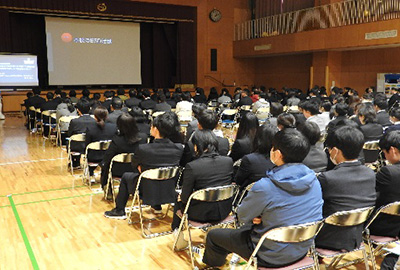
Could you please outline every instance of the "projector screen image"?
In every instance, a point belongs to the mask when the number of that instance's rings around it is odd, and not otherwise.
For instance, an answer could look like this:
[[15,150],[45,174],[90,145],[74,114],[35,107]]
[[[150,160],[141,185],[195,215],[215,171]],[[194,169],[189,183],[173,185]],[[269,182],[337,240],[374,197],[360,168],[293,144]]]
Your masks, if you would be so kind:
[[9,87],[18,86],[38,86],[38,75],[37,60],[37,56],[31,55],[0,55],[0,86],[5,86]]
[[116,22],[93,20],[73,19],[46,17],[46,28],[49,83],[51,85],[112,85],[141,84],[140,33],[140,24],[128,22]]

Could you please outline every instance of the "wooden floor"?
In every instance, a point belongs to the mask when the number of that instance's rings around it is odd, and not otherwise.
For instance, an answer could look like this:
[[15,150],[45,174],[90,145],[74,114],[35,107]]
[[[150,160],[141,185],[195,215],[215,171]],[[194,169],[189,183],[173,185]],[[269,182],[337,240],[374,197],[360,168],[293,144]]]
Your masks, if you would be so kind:
[[[7,117],[5,121],[0,121],[0,237],[1,241],[0,262],[0,269],[141,269],[191,269],[186,252],[174,253],[172,249],[173,236],[169,235],[152,239],[143,239],[137,226],[128,225],[126,220],[116,220],[108,219],[103,216],[104,211],[112,209],[113,205],[103,200],[101,194],[92,191],[87,187],[82,185],[80,178],[73,177],[67,170],[66,153],[59,148],[53,146],[38,135],[30,134],[23,126],[23,118]],[[161,229],[168,229],[169,222],[159,224]],[[366,269],[361,264],[346,269]],[[224,269],[230,269],[227,265]]]

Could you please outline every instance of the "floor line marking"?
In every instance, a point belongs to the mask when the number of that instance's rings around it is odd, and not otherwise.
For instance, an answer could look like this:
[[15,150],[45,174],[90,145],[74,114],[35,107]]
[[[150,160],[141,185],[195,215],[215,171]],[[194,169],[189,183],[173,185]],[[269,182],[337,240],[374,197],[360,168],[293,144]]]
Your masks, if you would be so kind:
[[62,157],[60,158],[47,159],[31,160],[20,161],[12,162],[8,162],[0,163],[0,166],[10,165],[26,163],[32,163],[46,161],[53,161],[67,159],[67,157]]
[[10,206],[11,206],[15,217],[21,234],[25,244],[28,254],[32,264],[34,270],[39,270],[39,267],[34,254],[31,246],[24,228],[22,224],[22,222],[20,218],[12,197],[12,195],[9,195],[8,198],[10,202]]
[[[80,185],[82,186],[68,187],[53,189],[43,190],[27,192],[19,193],[15,193],[11,195],[16,196],[31,194],[38,193],[48,192],[64,190],[75,189],[84,187],[88,187],[84,185]],[[2,197],[6,197],[9,195],[0,195],[0,199]]]

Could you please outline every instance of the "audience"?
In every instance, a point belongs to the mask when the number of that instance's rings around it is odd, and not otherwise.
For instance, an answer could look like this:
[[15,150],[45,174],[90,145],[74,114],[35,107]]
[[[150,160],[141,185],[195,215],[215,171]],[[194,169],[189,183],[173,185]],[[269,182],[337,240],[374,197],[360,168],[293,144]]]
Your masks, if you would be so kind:
[[243,115],[240,121],[238,129],[235,140],[232,146],[230,157],[235,161],[241,159],[245,155],[250,153],[253,147],[253,143],[256,133],[258,126],[259,126],[258,119],[253,113],[249,112]]
[[378,124],[383,125],[381,126],[386,127],[392,125],[392,124],[390,121],[390,117],[386,110],[388,106],[387,100],[385,95],[381,96],[376,95],[376,96],[373,103],[376,112],[377,120]]
[[158,95],[158,103],[155,105],[154,110],[156,112],[161,112],[159,111],[166,112],[171,111],[171,106],[166,102],[166,98],[164,94],[162,93]]
[[111,113],[109,114],[107,119],[107,123],[111,123],[116,124],[118,117],[124,112],[122,111],[123,101],[118,97],[114,97],[111,102],[110,109]]
[[319,108],[319,104],[317,101],[318,98],[311,98],[310,100],[304,103],[302,108],[303,110],[303,114],[307,120],[305,121],[309,122],[309,121],[313,122],[317,124],[319,128],[321,133],[325,133],[325,129],[328,124],[324,118],[320,116]]
[[137,93],[135,89],[130,89],[129,92],[129,98],[125,100],[125,103],[126,107],[131,108],[135,107],[139,107],[141,100],[137,98]]
[[389,126],[385,131],[385,133],[388,133],[395,130],[400,130],[400,108],[395,108],[390,111],[390,121],[391,121],[393,125]]
[[249,97],[250,93],[251,92],[247,89],[245,89],[241,91],[241,93],[240,97],[241,97],[237,105],[238,107],[242,106],[249,105],[251,106],[253,103],[252,99]]

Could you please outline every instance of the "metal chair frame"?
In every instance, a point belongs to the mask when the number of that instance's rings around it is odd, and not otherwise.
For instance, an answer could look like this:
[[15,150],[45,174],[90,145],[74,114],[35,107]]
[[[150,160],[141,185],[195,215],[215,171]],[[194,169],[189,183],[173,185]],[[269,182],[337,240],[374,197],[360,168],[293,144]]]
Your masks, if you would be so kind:
[[60,128],[62,122],[67,123],[68,121],[68,123],[73,119],[80,117],[78,116],[63,116],[59,118],[57,125],[57,129],[56,142],[60,145],[58,146],[62,147],[62,138],[61,136],[62,132]]
[[[219,226],[225,227],[232,223],[236,228],[236,218],[232,215],[233,219],[225,219],[218,222],[208,223],[202,223],[201,227],[196,227],[192,225],[189,219],[188,215],[188,211],[192,200],[202,201],[207,202],[216,202],[229,199],[234,197],[237,192],[237,186],[233,184],[224,186],[214,187],[198,190],[192,193],[189,198],[181,217],[181,221],[178,230],[178,235],[180,235],[185,229],[189,235],[188,239],[189,245],[189,253],[191,260],[192,269],[194,269],[194,258],[192,250],[192,243],[190,229],[193,228],[202,229],[206,229],[210,227]],[[173,250],[176,251],[176,248],[179,237],[177,237],[173,245]]]
[[[383,242],[379,242],[372,239],[370,232],[369,227],[373,222],[381,213],[396,216],[400,216],[400,200],[383,206],[376,211],[373,216],[368,222],[364,230],[364,241],[369,248],[369,258],[371,261],[373,270],[377,269],[376,265],[375,256],[378,256],[384,253],[383,248],[392,243],[393,243],[399,239],[394,237],[387,241]],[[375,244],[376,248],[373,248]]]
[[[132,214],[135,208],[139,210],[139,221],[141,226],[142,236],[145,238],[152,238],[165,235],[171,234],[172,232],[171,230],[158,233],[152,233],[149,228],[145,228],[144,223],[146,221],[160,220],[166,217],[171,207],[171,203],[169,203],[166,212],[159,218],[144,219],[143,214],[143,207],[146,207],[142,203],[142,199],[140,198],[139,189],[143,178],[149,181],[160,181],[172,179],[178,175],[178,182],[181,175],[181,170],[179,166],[173,167],[162,167],[154,169],[150,169],[145,171],[141,173],[137,182],[132,202],[128,217],[128,224],[133,224],[138,222],[132,221]],[[151,233],[146,233],[146,230]]]
[[[270,111],[270,107],[260,107],[260,109],[259,107],[255,113],[256,116],[261,123],[265,123],[267,119],[271,117]],[[261,118],[258,116],[266,114],[268,116],[264,118],[264,117]]]
[[[252,265],[256,269],[258,269],[257,262],[257,253],[261,247],[265,239],[270,240],[275,242],[286,243],[297,243],[307,241],[314,238],[318,234],[321,229],[323,225],[323,221],[312,222],[303,224],[281,227],[272,229],[263,234],[261,238],[258,242],[252,254],[247,262],[246,270],[251,269]],[[306,269],[311,267],[315,269],[319,270],[318,258],[315,251],[315,247],[314,242],[309,251],[312,257],[313,263],[312,265],[307,265],[297,269]]]
[[74,176],[74,171],[72,161],[72,156],[75,155],[81,155],[81,153],[79,152],[75,152],[71,151],[71,143],[72,141],[79,142],[84,142],[86,137],[86,134],[84,133],[80,134],[75,134],[68,138],[67,137],[68,143],[68,151],[67,153],[68,157],[68,161],[70,165],[70,170],[72,175]]
[[101,141],[98,141],[89,143],[86,147],[84,156],[83,157],[83,173],[82,178],[83,184],[87,184],[85,183],[87,180],[90,190],[91,188],[91,184],[89,172],[89,167],[96,167],[100,164],[99,163],[91,162],[89,164],[88,158],[87,160],[89,150],[102,151],[104,151],[108,149],[111,143],[111,140],[105,140]]
[[[368,258],[363,244],[361,244],[360,247],[350,251],[338,251],[331,255],[325,255],[319,252],[317,247],[316,252],[319,257],[332,259],[326,267],[326,269],[332,268],[337,269],[351,265],[357,263],[364,261],[366,269],[367,270],[369,269],[368,262]],[[362,224],[366,221],[373,211],[374,207],[367,207],[346,211],[340,211],[333,214],[327,217],[324,221],[325,224],[342,227],[354,226]],[[363,259],[358,259],[339,265],[338,264],[346,254],[361,250],[363,254]]]
[[[222,125],[226,127],[231,126],[229,127],[233,128],[237,121],[238,115],[238,110],[236,109],[226,109],[221,113],[220,117],[220,121]],[[221,119],[225,116],[233,116],[233,120],[225,120]]]
[[[56,120],[55,119],[55,110],[47,110],[41,112],[42,125],[43,129],[42,135],[44,139],[44,140],[51,139],[50,134],[51,136],[52,131],[56,126],[56,124],[52,124],[52,119]],[[47,136],[46,138],[46,134],[44,132],[44,128],[46,125],[49,129]],[[45,122],[44,120],[44,116],[47,116],[48,118],[48,122]]]
[[113,177],[112,173],[112,169],[115,162],[119,163],[123,163],[130,164],[132,161],[134,153],[120,153],[113,157],[110,164],[108,175],[108,179],[104,195],[105,199],[108,191],[111,187],[112,194],[112,198],[114,202],[114,203],[116,207],[115,196],[115,189],[119,187],[114,185],[115,182],[120,182],[120,178],[117,178]]

